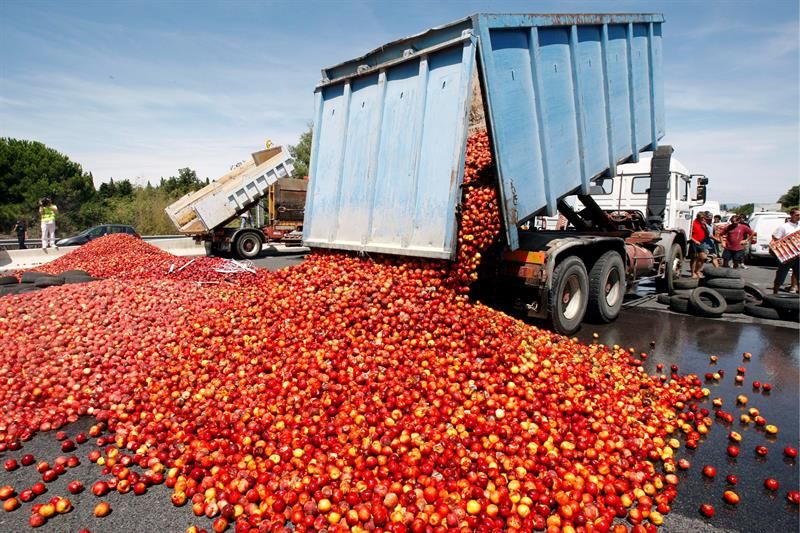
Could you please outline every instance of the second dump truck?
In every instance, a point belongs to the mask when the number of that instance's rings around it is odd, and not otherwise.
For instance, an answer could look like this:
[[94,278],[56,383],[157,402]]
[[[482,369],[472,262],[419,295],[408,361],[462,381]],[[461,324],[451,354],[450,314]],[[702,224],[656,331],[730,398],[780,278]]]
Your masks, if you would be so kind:
[[[167,207],[165,211],[180,232],[204,243],[208,254],[230,253],[244,259],[253,259],[261,253],[263,244],[272,240],[289,241],[299,244],[299,239],[292,238],[302,227],[303,213],[306,185],[304,180],[297,180],[289,178],[293,170],[293,160],[287,150],[279,146],[252,153],[252,159],[238,165],[225,175],[199,190],[185,195]],[[267,198],[269,221],[267,227],[260,227],[260,222],[254,226],[249,213]]]
[[[662,83],[662,14],[599,14],[559,15],[479,14],[382,46],[361,57],[324,69],[317,89],[309,190],[303,238],[306,246],[451,260],[456,257],[458,218],[467,138],[471,132],[486,128],[492,144],[504,231],[502,262],[492,281],[527,316],[549,318],[557,332],[575,333],[587,313],[608,322],[619,314],[625,292],[643,277],[658,277],[669,289],[680,268],[688,242],[684,231],[662,229],[672,147],[657,145],[664,134],[664,103]],[[616,175],[617,164],[638,161],[640,151],[652,150],[650,195],[643,211],[607,212],[589,196],[598,179]],[[573,231],[536,231],[533,218],[560,213],[570,221]],[[564,200],[574,194],[581,204]]]

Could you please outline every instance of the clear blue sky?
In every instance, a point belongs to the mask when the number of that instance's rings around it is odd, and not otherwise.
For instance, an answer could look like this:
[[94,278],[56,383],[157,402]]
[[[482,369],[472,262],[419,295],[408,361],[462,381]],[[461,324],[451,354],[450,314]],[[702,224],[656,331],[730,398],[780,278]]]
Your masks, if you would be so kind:
[[113,177],[155,181],[188,166],[213,179],[263,145],[265,138],[292,145],[313,116],[313,91],[322,68],[355,57],[384,43],[477,12],[664,12],[664,53],[667,135],[663,142],[675,145],[677,157],[693,171],[710,176],[710,198],[725,202],[772,202],[798,179],[798,70],[798,0],[612,1],[399,1],[395,2],[121,1],[42,1],[0,0],[0,136],[39,140],[77,161],[99,181]]

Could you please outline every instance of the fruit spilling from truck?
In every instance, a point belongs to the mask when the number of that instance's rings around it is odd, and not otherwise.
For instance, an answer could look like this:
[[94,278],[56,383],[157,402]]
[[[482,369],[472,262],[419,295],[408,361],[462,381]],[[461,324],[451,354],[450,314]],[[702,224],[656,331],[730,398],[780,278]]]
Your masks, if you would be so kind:
[[[297,267],[248,276],[238,284],[205,284],[201,273],[178,280],[153,278],[147,270],[126,271],[123,263],[111,279],[45,289],[36,296],[10,296],[0,300],[0,358],[6,379],[0,385],[0,445],[15,450],[37,432],[61,430],[85,414],[98,419],[89,432],[101,447],[87,456],[105,468],[100,480],[81,480],[100,497],[112,490],[133,497],[160,483],[170,488],[173,505],[190,505],[201,523],[210,519],[216,532],[235,525],[236,531],[344,530],[423,531],[432,528],[537,530],[591,524],[598,530],[608,529],[617,517],[659,525],[677,494],[674,455],[678,434],[696,440],[711,424],[694,403],[705,395],[696,376],[649,376],[629,352],[597,345],[589,346],[525,324],[470,300],[466,294],[482,254],[499,238],[499,227],[484,234],[500,211],[479,179],[491,166],[484,135],[474,135],[465,166],[474,176],[463,196],[466,213],[480,213],[462,222],[459,238],[474,244],[456,262],[377,255],[359,258],[348,252],[317,252]],[[85,253],[62,265],[112,275],[103,254]],[[154,258],[151,246],[139,240],[129,264],[148,264]],[[31,514],[31,524],[59,520],[59,514],[38,515]],[[105,237],[86,245],[80,253],[104,246]],[[85,434],[65,442],[85,442]],[[45,482],[59,477],[47,470]]]
[[[617,318],[626,292],[643,278],[656,278],[671,292],[673,280],[679,276],[687,241],[684,230],[665,228],[672,148],[657,146],[664,132],[660,15],[539,17],[535,16],[480,15],[385,45],[366,55],[323,70],[323,79],[316,91],[316,114],[304,232],[306,246],[456,261],[464,242],[457,237],[458,222],[465,214],[459,200],[466,181],[463,169],[467,135],[485,129],[496,165],[491,180],[499,200],[502,239],[492,251],[494,266],[484,269],[482,286],[529,317],[547,318],[558,333],[575,333],[587,315],[604,322]],[[617,175],[617,165],[637,161],[641,151],[652,151],[648,200],[641,210],[627,211],[603,209],[590,194],[600,181]],[[571,231],[536,231],[535,218],[559,213],[573,226]]]

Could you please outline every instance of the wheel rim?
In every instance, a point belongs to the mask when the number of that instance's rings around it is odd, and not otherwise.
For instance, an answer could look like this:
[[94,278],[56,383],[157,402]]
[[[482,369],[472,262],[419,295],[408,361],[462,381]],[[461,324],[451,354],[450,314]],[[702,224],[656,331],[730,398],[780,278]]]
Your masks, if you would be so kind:
[[683,264],[683,258],[681,253],[676,253],[672,260],[672,270],[671,275],[673,279],[677,279],[681,277],[681,271]]
[[605,298],[608,306],[613,307],[617,304],[621,296],[622,285],[619,273],[616,269],[612,269],[609,273],[605,286]]
[[574,319],[578,314],[581,306],[582,296],[582,292],[579,279],[577,275],[573,274],[568,277],[564,286],[564,289],[562,293],[563,315],[565,319],[570,320]]
[[246,238],[243,242],[243,247],[245,252],[250,253],[252,252],[255,247],[255,243],[253,239],[251,238]]

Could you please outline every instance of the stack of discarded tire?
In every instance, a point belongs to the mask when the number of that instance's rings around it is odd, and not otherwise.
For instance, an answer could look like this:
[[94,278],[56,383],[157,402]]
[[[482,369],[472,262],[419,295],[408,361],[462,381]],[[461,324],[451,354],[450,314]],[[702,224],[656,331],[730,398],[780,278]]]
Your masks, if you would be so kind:
[[81,270],[69,270],[56,275],[39,272],[24,272],[19,279],[15,276],[0,276],[0,297],[16,294],[22,294],[39,290],[53,286],[58,286],[66,284],[83,283],[94,281],[101,278],[94,278],[88,272]]
[[704,279],[684,278],[673,281],[674,292],[670,295],[664,294],[658,295],[658,302],[669,306],[671,311],[711,318],[718,318],[725,314],[744,314],[755,317],[777,320],[800,321],[800,298],[794,294],[769,295],[764,293],[759,287],[742,279],[740,271],[734,269],[715,267],[708,265],[703,268]]

